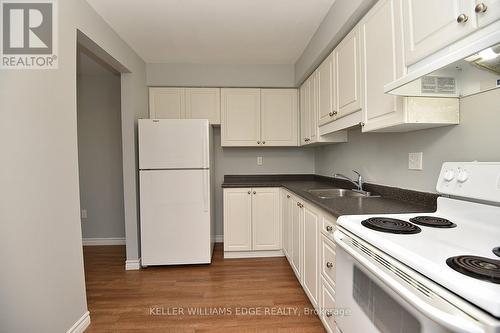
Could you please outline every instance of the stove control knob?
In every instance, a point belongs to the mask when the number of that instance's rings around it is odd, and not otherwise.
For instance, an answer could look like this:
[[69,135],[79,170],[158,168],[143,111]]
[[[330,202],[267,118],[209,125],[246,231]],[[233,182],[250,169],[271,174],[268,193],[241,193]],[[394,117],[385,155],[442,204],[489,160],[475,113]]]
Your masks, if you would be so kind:
[[447,183],[448,182],[452,181],[455,177],[455,172],[452,170],[448,170],[444,172],[444,179]]
[[469,176],[466,170],[460,170],[457,176],[457,180],[458,182],[463,183],[468,180]]

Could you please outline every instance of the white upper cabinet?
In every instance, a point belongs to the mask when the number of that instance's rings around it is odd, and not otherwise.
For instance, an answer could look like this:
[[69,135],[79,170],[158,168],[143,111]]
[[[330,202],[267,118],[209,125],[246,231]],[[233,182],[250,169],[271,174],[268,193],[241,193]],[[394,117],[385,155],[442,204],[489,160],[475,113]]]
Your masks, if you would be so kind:
[[360,46],[359,27],[355,27],[341,42],[335,49],[335,53],[336,83],[336,90],[338,109],[338,114],[335,118],[339,118],[360,110],[362,97],[361,90],[361,75],[360,70],[361,66],[360,55]]
[[359,23],[362,43],[362,68],[364,89],[364,99],[362,111],[364,124],[363,131],[387,131],[400,132],[455,124],[459,123],[459,106],[458,99],[448,98],[402,97],[384,93],[384,85],[397,79],[404,75],[406,70],[404,63],[402,50],[403,46],[402,29],[399,13],[400,9],[400,0],[380,0],[365,16]]
[[252,238],[253,246],[253,250],[279,250],[282,248],[281,243],[281,236],[282,232],[281,228],[280,211],[280,205],[279,188],[254,188],[252,194],[252,225],[253,233]]
[[360,26],[362,45],[362,53],[365,97],[363,111],[364,132],[402,122],[404,116],[402,103],[404,98],[384,93],[383,85],[401,77],[404,73],[404,67],[402,53],[402,32],[401,23],[397,14],[400,9],[399,0],[380,0],[361,21]]
[[299,90],[300,94],[300,144],[303,145],[307,144],[310,140],[310,129],[311,131],[310,122],[310,112],[309,108],[310,90],[310,81],[308,78],[301,86]]
[[[302,85],[300,89],[301,96],[300,97],[300,117],[301,121],[300,132],[300,144],[302,145],[328,143],[347,142],[347,132],[341,130],[325,135],[320,135],[319,132],[318,121],[319,95],[318,90],[319,72],[317,69]],[[328,118],[333,120],[334,118],[329,115]]]
[[185,88],[185,118],[190,119],[208,119],[211,124],[220,124],[220,88]]
[[483,27],[499,19],[500,19],[500,0],[477,0],[476,2],[475,11],[477,14],[478,27]]
[[261,89],[261,144],[267,146],[298,146],[298,98],[296,89]]
[[260,115],[260,89],[230,88],[223,88],[221,91],[221,140],[222,146],[253,146],[260,145],[261,138]]
[[335,93],[336,88],[334,80],[336,75],[335,74],[334,62],[335,52],[333,52],[319,66],[316,71],[316,80],[318,116],[319,117],[318,122],[320,126],[334,120],[334,116],[338,113],[335,97]]
[[220,88],[181,88],[159,87],[151,87],[149,90],[149,102],[150,118],[165,119],[208,119],[211,124],[220,124]]
[[221,90],[221,140],[222,146],[298,146],[298,102],[297,89],[259,89],[225,88]]
[[463,37],[476,29],[477,25],[476,15],[474,10],[476,5],[476,0],[402,0],[403,8],[403,18],[405,38],[405,51],[406,65],[411,65],[425,57]]
[[158,87],[158,88],[149,88],[149,102],[150,118],[163,119],[181,119],[185,117],[185,88],[168,88]]

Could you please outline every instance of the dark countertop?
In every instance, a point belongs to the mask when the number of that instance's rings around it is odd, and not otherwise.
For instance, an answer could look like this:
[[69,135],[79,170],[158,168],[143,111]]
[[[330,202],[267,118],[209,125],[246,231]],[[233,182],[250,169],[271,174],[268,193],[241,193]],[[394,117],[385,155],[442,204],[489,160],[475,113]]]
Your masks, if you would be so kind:
[[307,190],[315,188],[346,188],[351,189],[354,187],[348,182],[327,177],[315,175],[226,175],[222,187],[226,188],[251,187],[283,187],[304,199],[322,208],[336,217],[343,215],[378,214],[405,213],[415,213],[434,212],[436,209],[436,204],[437,194],[414,191],[368,183],[363,186],[365,190],[381,195],[380,197],[363,198],[357,197],[343,197],[328,199],[322,199],[307,192]]

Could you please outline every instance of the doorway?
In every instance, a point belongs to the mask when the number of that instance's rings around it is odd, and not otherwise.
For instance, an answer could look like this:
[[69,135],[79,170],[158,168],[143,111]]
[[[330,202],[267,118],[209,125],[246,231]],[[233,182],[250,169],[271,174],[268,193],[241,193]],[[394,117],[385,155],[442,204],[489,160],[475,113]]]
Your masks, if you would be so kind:
[[[125,254],[125,227],[123,177],[121,103],[121,74],[106,63],[85,47],[77,45],[77,126],[80,197],[82,240],[84,247],[91,246],[121,246]],[[84,254],[99,252],[97,247],[90,251],[84,250]]]

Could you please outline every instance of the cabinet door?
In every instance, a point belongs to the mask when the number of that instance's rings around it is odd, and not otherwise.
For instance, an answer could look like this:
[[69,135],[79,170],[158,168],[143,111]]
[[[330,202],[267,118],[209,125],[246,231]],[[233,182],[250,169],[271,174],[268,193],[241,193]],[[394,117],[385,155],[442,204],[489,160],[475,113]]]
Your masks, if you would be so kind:
[[[430,55],[436,51],[445,47],[476,29],[476,15],[474,11],[475,4],[475,0],[402,0],[403,6],[403,19],[405,35],[405,55],[407,65],[412,64],[425,57]],[[462,14],[468,19],[460,23],[457,21]]]
[[383,90],[384,85],[401,77],[406,72],[402,55],[403,41],[401,21],[399,16],[400,0],[380,0],[360,22],[360,34],[362,42],[362,67],[364,90],[363,113],[364,131],[370,131],[400,123],[404,121],[403,97],[385,94]]
[[223,195],[224,195],[223,209],[224,213],[224,251],[248,251],[252,249],[252,197],[250,188],[235,188],[233,189],[224,189]]
[[191,119],[208,119],[211,124],[220,124],[220,88],[186,88],[185,96],[186,112],[186,118]]
[[282,249],[281,242],[280,203],[279,192],[279,188],[254,188],[252,191],[252,217],[253,239],[253,250],[278,250]]
[[149,88],[149,102],[150,118],[155,119],[181,119],[185,117],[185,103],[184,88]]
[[361,100],[362,96],[361,92],[360,73],[361,61],[360,63],[359,40],[359,27],[355,27],[340,43],[335,50],[336,83],[336,92],[338,104],[338,114],[336,118],[342,117],[349,114],[361,110]]
[[309,296],[312,304],[315,308],[318,303],[318,285],[319,283],[318,254],[319,222],[319,213],[309,205],[305,204],[303,208],[304,213],[303,228],[303,285],[306,292]]
[[221,90],[221,98],[222,102],[221,109],[221,140],[222,146],[260,146],[260,89],[225,88]]
[[304,212],[300,206],[302,204],[293,196],[292,209],[292,263],[292,267],[298,279],[301,280],[301,256],[302,250],[301,245],[302,225],[303,221],[302,217]]
[[283,247],[285,254],[290,262],[292,257],[292,243],[293,237],[292,230],[293,232],[292,225],[292,210],[293,206],[292,205],[294,202],[291,195],[287,192],[283,190],[282,205],[282,212],[283,234],[282,240],[283,242]]
[[298,130],[297,89],[261,89],[261,141],[263,146],[298,146]]
[[477,14],[478,26],[483,27],[500,19],[500,0],[476,0],[476,4],[478,12]]
[[335,71],[334,66],[334,60],[335,52],[331,53],[316,70],[317,79],[318,107],[319,125],[325,124],[333,120],[336,112],[336,101],[333,93],[335,88],[334,83],[334,75]]
[[309,137],[310,139],[308,143],[313,143],[318,141],[318,83],[317,85],[318,80],[317,71],[310,76],[308,80],[309,84],[309,104],[308,108],[309,114]]
[[309,114],[310,82],[308,78],[301,86],[299,91],[300,93],[300,145],[306,145],[310,140],[310,135]]

